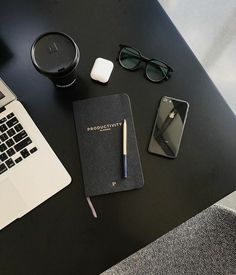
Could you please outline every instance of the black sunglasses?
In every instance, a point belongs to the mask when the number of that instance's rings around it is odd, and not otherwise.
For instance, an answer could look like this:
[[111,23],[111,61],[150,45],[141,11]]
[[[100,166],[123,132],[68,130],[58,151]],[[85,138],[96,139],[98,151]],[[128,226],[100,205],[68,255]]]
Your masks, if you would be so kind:
[[119,45],[120,49],[118,58],[120,65],[124,68],[128,70],[133,71],[139,68],[141,62],[145,62],[146,66],[145,67],[145,75],[147,79],[153,82],[158,83],[169,78],[171,72],[175,71],[169,65],[163,62],[156,59],[150,59],[144,56],[136,49],[132,47],[125,45]]

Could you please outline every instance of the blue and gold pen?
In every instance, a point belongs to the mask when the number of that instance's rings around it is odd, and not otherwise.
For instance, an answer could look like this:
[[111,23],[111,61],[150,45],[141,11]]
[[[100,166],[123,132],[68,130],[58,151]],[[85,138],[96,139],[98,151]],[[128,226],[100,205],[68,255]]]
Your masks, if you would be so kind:
[[126,119],[124,119],[123,124],[123,177],[126,178],[128,177],[128,168],[127,151],[127,124]]

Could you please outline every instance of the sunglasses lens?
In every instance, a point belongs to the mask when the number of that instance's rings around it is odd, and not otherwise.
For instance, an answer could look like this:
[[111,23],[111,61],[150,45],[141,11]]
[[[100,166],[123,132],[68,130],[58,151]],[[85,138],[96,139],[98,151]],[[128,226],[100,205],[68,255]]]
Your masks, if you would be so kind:
[[140,56],[139,52],[131,48],[127,47],[125,47],[120,51],[119,60],[120,63],[124,68],[129,69],[133,69],[139,64],[140,60]]
[[149,62],[146,67],[146,72],[147,76],[151,81],[158,82],[164,79],[167,75],[168,71],[168,67],[163,63],[156,60],[153,60]]

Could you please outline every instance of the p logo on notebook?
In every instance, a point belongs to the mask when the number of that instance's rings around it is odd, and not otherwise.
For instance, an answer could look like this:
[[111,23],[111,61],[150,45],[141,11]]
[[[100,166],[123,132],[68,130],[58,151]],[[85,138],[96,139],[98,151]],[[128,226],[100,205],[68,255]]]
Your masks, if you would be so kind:
[[117,183],[116,181],[112,181],[112,186],[115,187]]

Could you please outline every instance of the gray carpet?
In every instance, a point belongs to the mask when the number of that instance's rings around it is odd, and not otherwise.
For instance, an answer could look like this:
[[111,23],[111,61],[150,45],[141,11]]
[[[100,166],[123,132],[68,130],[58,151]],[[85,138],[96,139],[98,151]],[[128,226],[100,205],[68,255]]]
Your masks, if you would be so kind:
[[150,275],[154,274],[167,275],[185,274],[190,275],[236,275],[236,213],[220,206],[214,205],[202,212],[150,244],[108,270],[102,273],[102,275],[139,275],[141,274]]

